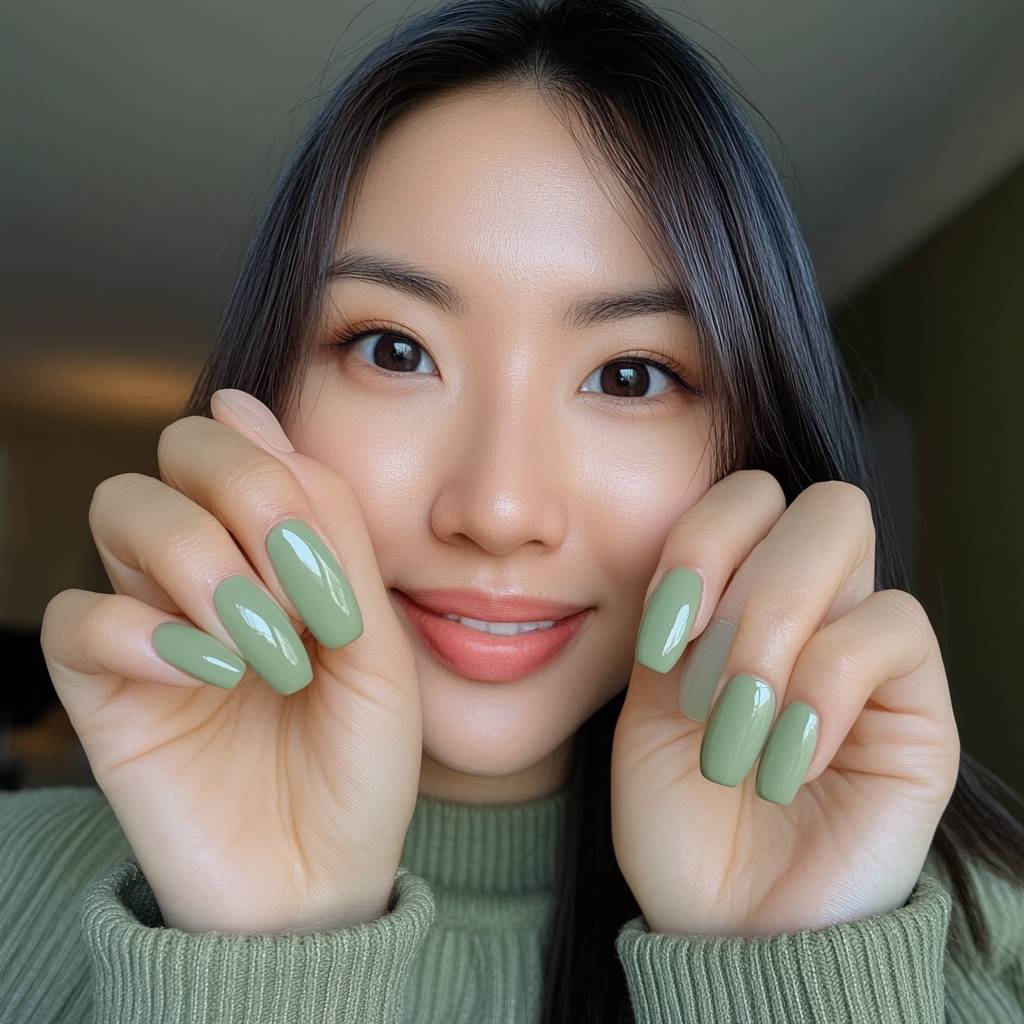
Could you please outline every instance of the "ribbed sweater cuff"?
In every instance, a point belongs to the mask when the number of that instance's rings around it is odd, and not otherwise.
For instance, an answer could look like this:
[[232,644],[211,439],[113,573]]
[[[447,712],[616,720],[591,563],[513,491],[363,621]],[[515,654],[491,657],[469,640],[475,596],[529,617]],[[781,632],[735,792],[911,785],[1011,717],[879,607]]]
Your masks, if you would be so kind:
[[433,902],[427,883],[413,875],[400,875],[395,884],[389,913],[376,922],[351,929],[305,936],[245,936],[217,933],[191,934],[160,926],[160,913],[150,887],[135,862],[126,862],[91,887],[83,905],[83,923],[92,958],[96,1024],[238,1024],[257,1021],[304,1024],[353,1022],[387,1024],[400,1020],[407,971],[431,923]]
[[636,1024],[779,1024],[911,1024],[940,1024],[944,1019],[944,952],[950,909],[949,893],[936,881],[922,877],[905,907],[888,914],[822,930],[759,938],[710,938],[651,934],[641,918],[630,921],[622,930],[616,945],[626,973]]

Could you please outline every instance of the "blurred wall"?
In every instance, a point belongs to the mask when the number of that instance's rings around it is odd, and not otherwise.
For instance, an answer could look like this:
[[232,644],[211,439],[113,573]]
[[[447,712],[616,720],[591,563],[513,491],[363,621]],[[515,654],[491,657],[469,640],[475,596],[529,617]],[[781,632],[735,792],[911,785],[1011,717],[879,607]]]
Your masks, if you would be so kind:
[[157,475],[156,447],[161,429],[176,416],[188,393],[189,369],[120,358],[81,357],[69,352],[62,355],[29,356],[0,364],[0,626],[39,627],[48,600],[63,588],[110,590],[89,530],[88,511],[93,491],[101,480],[125,471]]
[[838,312],[834,319],[838,337],[848,348],[852,371],[868,398],[878,390],[909,413],[917,437],[918,589],[943,644],[964,748],[1024,794],[1024,700],[1019,651],[1024,611],[1024,241],[1024,168],[1020,167],[919,249]]

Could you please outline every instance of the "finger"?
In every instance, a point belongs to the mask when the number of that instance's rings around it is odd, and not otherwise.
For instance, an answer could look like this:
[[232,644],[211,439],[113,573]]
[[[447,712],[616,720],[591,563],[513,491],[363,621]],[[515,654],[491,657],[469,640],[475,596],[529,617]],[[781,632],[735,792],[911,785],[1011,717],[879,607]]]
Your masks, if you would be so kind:
[[785,509],[785,498],[775,478],[761,471],[745,471],[732,474],[713,486],[671,529],[651,584],[637,643],[636,661],[644,668],[634,672],[634,700],[641,694],[661,712],[674,706],[675,694],[667,694],[661,675],[672,670],[691,637],[700,637],[732,575],[770,530]]
[[801,785],[819,777],[830,765],[843,772],[913,780],[929,798],[948,800],[956,771],[944,771],[944,765],[955,764],[956,731],[938,645],[925,612],[914,598],[897,590],[874,593],[852,610],[815,634],[803,649],[790,677],[785,707],[770,735],[758,770],[757,789],[762,798],[785,805],[792,800]]
[[[740,471],[720,480],[675,524],[666,541],[659,566],[653,577],[637,643],[637,667],[630,685],[630,701],[644,701],[655,714],[672,714],[676,706],[689,717],[701,722],[707,714],[711,685],[692,686],[693,679],[717,679],[736,628],[732,625],[710,620],[731,576],[770,531],[785,510],[785,497],[778,483],[771,475],[761,471]],[[699,637],[694,654],[685,661],[677,693],[670,692],[654,672],[667,673],[683,653],[691,637]]]
[[[306,625],[321,644],[335,650],[360,637],[364,625],[360,607],[341,563],[359,560],[352,549],[362,547],[362,558],[374,558],[366,543],[360,544],[360,534],[365,534],[353,496],[339,475],[331,488],[334,519],[346,522],[336,548],[289,465],[282,458],[297,462],[302,456],[275,448],[276,455],[268,451],[267,430],[253,442],[228,425],[195,416],[178,422],[164,432],[159,451],[161,474],[172,487],[203,508],[228,530],[280,604]],[[216,406],[223,413],[223,399]],[[379,585],[375,593],[380,604]]]
[[160,475],[168,484],[207,511],[228,530],[280,604],[297,619],[302,619],[321,643],[330,648],[339,648],[357,638],[362,630],[361,614],[337,555],[323,536],[307,497],[290,468],[261,445],[255,444],[227,425],[199,417],[182,419],[164,431],[159,448]]
[[274,601],[229,533],[214,516],[171,487],[148,477],[132,475],[108,480],[97,489],[91,511],[97,543],[107,561],[155,581],[177,609],[201,629],[234,650],[280,693],[293,693],[312,680],[312,668],[302,642],[281,607]]
[[[308,515],[308,524],[334,560],[340,574],[350,585],[363,630],[358,640],[337,651],[320,649],[318,657],[332,671],[351,670],[398,684],[408,697],[416,697],[410,649],[387,594],[358,501],[346,479],[334,469],[294,451],[279,422],[265,405],[244,392],[227,389],[214,394],[210,407],[219,424],[230,427],[239,437],[260,448],[288,470],[301,492],[299,497],[290,489],[291,501],[303,501],[308,512],[296,512],[294,504],[286,510],[276,506],[274,493],[258,486],[247,497],[263,510],[255,521],[238,520],[237,529],[256,539],[249,542],[246,549],[262,572],[266,567],[264,546],[259,543],[260,531],[265,530],[279,517]],[[227,503],[240,516],[246,513],[230,498]],[[279,579],[276,566],[264,578],[275,582]],[[243,478],[238,484],[245,498],[249,484]],[[281,598],[291,593],[294,602],[294,593],[284,586]],[[187,464],[180,473],[184,483]],[[228,492],[233,485],[229,480],[225,485]],[[224,511],[232,522],[232,512]]]
[[[732,678],[741,675],[769,684],[776,699],[782,699],[792,667],[805,643],[823,625],[844,613],[872,592],[874,575],[874,531],[869,503],[862,491],[850,485],[834,482],[811,486],[796,499],[735,574],[715,610],[707,641],[695,650],[681,682],[681,709],[702,721]],[[722,634],[724,638],[710,655],[706,648]],[[744,683],[752,698],[757,696],[749,683]]]
[[[130,596],[104,595],[72,590],[57,595],[49,604],[44,619],[41,638],[50,674],[63,702],[73,717],[93,713],[109,700],[114,690],[127,680],[195,690],[208,681],[222,689],[232,689],[244,675],[245,663],[216,639]],[[175,661],[159,654],[151,639],[162,630],[173,631],[165,647]],[[184,662],[188,668],[179,667],[173,661]]]

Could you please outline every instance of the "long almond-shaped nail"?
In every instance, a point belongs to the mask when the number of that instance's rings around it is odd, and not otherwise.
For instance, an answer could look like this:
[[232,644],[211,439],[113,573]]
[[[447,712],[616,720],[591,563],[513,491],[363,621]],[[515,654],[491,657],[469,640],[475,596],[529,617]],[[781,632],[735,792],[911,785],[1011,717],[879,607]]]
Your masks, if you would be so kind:
[[164,623],[156,628],[152,637],[154,648],[165,661],[197,679],[224,689],[231,689],[244,677],[245,663],[219,641],[198,629],[179,623]]
[[711,622],[693,645],[681,675],[678,696],[678,706],[681,713],[696,722],[704,722],[707,717],[713,692],[723,670],[730,649],[737,633],[737,626],[730,622],[715,619]]
[[248,664],[273,687],[283,694],[292,694],[312,681],[312,667],[299,637],[278,605],[246,577],[240,575],[227,578],[218,585],[214,593],[214,602],[221,620]]
[[237,389],[221,389],[212,396],[211,404],[215,412],[217,403],[223,404],[247,428],[260,436],[271,447],[285,453],[293,452],[294,448],[277,419],[266,405],[248,393]]
[[793,702],[782,711],[769,737],[761,758],[756,779],[756,791],[762,799],[786,806],[794,799],[802,783],[815,750],[819,727],[818,715],[807,705],[801,702]]
[[735,787],[742,782],[761,753],[771,728],[775,703],[774,693],[768,684],[752,676],[742,674],[732,679],[718,700],[705,731],[700,752],[700,766],[702,774],[710,781],[729,787]]
[[283,587],[312,633],[321,643],[330,648],[339,648],[360,637],[363,627],[362,617],[352,590],[338,563],[310,528],[299,520],[288,520],[273,529],[267,539],[267,550]]
[[636,661],[646,667],[662,673],[670,671],[683,653],[696,616],[701,594],[701,582],[697,574],[688,569],[676,569],[666,575],[652,596],[641,622],[636,649]]

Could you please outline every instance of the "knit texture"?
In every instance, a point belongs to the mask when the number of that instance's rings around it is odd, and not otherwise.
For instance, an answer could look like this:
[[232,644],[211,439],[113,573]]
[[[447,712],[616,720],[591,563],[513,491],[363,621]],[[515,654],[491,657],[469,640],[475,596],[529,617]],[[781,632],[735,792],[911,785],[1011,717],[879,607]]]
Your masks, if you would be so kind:
[[[544,954],[556,892],[564,803],[561,798],[510,807],[477,807],[420,800],[411,826],[388,915],[363,927],[310,936],[191,935],[162,927],[158,906],[104,797],[96,790],[52,790],[0,795],[0,1023],[5,1024],[129,1024],[232,1024],[243,1022],[536,1024],[542,991]],[[715,939],[651,934],[639,918],[624,927],[617,943],[637,1024],[760,1024],[878,1022],[1024,1024],[1024,892],[978,870],[976,880],[993,937],[993,954],[986,962],[973,952],[962,921],[941,884],[924,874],[906,908],[865,921],[812,932],[755,939]]]

